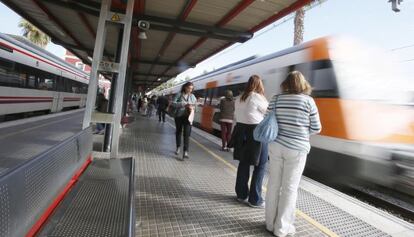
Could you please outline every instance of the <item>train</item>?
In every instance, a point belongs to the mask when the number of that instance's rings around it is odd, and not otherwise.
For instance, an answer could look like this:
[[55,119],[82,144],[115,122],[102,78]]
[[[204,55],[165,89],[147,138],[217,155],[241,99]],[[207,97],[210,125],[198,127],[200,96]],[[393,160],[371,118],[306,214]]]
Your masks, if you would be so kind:
[[0,33],[0,121],[14,115],[24,115],[41,112],[52,113],[75,108],[83,108],[86,104],[86,97],[89,80],[89,75],[72,65],[30,42],[26,39],[20,36],[11,35]]
[[[315,100],[319,111],[322,125],[322,133],[311,137],[311,148],[306,166],[305,173],[329,177],[329,182],[340,185],[351,185],[363,183],[385,186],[406,194],[414,195],[414,87],[413,78],[402,74],[390,58],[382,51],[351,38],[330,36],[313,40],[284,50],[261,57],[251,57],[192,79],[199,109],[195,115],[195,124],[204,130],[213,133],[220,130],[220,125],[213,121],[214,114],[218,112],[218,105],[226,90],[232,90],[235,97],[243,91],[249,76],[256,74],[262,78],[265,89],[265,95],[269,101],[273,95],[281,93],[280,85],[290,71],[297,70],[303,73],[313,88],[312,96]],[[173,87],[157,92],[171,97],[180,91],[182,83]],[[271,153],[274,146],[270,144]]]

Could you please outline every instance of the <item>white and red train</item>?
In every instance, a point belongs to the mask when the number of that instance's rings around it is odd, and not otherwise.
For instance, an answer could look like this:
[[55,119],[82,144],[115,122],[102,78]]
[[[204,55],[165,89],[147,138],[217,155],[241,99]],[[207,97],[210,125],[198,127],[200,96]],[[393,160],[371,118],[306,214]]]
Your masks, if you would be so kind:
[[4,34],[0,33],[0,116],[38,112],[56,112],[73,108],[85,107],[87,90],[89,79],[88,75],[74,66],[55,56],[43,49],[34,45],[22,37]]

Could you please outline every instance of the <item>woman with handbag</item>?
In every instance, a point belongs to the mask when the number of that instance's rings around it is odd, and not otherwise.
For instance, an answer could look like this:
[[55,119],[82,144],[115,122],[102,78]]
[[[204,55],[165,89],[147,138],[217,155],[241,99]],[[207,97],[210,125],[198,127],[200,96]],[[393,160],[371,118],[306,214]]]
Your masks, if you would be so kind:
[[220,111],[219,121],[221,126],[222,149],[224,151],[229,151],[229,148],[227,146],[230,140],[234,116],[235,106],[235,102],[233,98],[233,93],[230,89],[225,92],[225,97],[221,100],[219,105]]
[[310,135],[319,133],[321,130],[321,126],[317,107],[312,97],[308,96],[311,94],[311,88],[309,84],[301,73],[293,70],[281,84],[282,94],[273,97],[269,106],[269,110],[275,111],[278,130],[276,141],[276,151],[274,157],[270,157],[269,180],[267,187],[265,217],[267,230],[278,236],[282,237],[294,234],[295,232],[294,222],[295,218],[295,209],[299,184],[305,166],[307,154],[310,152],[310,146],[309,139]]
[[181,134],[183,134],[184,142],[183,156],[180,160],[188,159],[189,157],[188,153],[189,149],[189,139],[191,132],[192,123],[190,115],[194,114],[196,107],[197,102],[196,98],[192,92],[194,87],[192,82],[187,82],[182,86],[181,90],[175,97],[172,102],[172,105],[174,109],[174,117],[176,129],[176,155],[178,156],[180,152],[181,142]]
[[[252,75],[248,81],[245,90],[241,96],[235,103],[235,118],[237,122],[232,135],[232,144],[234,147],[234,151],[233,155],[234,159],[240,161],[238,166],[235,190],[237,195],[238,202],[246,203],[252,207],[259,208],[264,208],[264,201],[262,197],[262,184],[266,165],[268,158],[268,148],[266,143],[262,143],[254,140],[253,135],[254,128],[262,121],[267,110],[268,102],[264,95],[264,89],[262,81],[257,75]],[[251,165],[254,165],[254,169],[249,190],[248,183]]]

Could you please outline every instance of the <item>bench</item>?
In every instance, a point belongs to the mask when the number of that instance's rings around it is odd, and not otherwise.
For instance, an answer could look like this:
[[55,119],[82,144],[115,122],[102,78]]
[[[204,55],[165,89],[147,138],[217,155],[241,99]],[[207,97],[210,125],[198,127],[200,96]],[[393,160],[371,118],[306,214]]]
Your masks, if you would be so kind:
[[[55,225],[60,225],[65,223],[67,215],[76,215],[81,221],[90,216],[96,226],[101,226],[105,229],[113,229],[118,231],[108,235],[92,235],[93,231],[86,232],[74,235],[53,235],[60,236],[133,236],[135,219],[133,204],[134,190],[134,162],[132,158],[117,160],[100,160],[92,161],[92,135],[91,128],[87,128],[44,152],[21,164],[2,173],[0,177],[0,236],[20,237],[24,236],[28,237],[38,235],[49,236],[57,230]],[[93,209],[94,205],[99,205],[99,213],[91,213],[82,208],[86,206]],[[108,215],[108,210],[118,210],[120,207],[122,211],[114,211],[114,216]],[[63,230],[68,231],[72,228],[79,228],[76,224]],[[83,197],[87,199],[79,199],[75,197]],[[92,229],[96,227],[89,223]],[[97,193],[101,195],[91,195]],[[117,233],[126,233],[121,235]]]

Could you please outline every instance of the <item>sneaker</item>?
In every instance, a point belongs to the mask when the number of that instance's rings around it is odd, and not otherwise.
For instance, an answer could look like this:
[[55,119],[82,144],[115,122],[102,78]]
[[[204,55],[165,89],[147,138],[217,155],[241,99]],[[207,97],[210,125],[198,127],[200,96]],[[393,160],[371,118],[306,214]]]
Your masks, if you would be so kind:
[[248,205],[253,208],[255,208],[264,209],[265,207],[265,202],[264,201],[258,204],[253,204],[249,202]]
[[183,159],[189,159],[189,156],[187,151],[185,151],[183,155]]
[[243,199],[241,198],[237,198],[237,201],[243,204],[247,204],[248,202],[248,198]]
[[180,151],[180,147],[177,147],[176,151],[175,152],[176,155],[179,155]]

